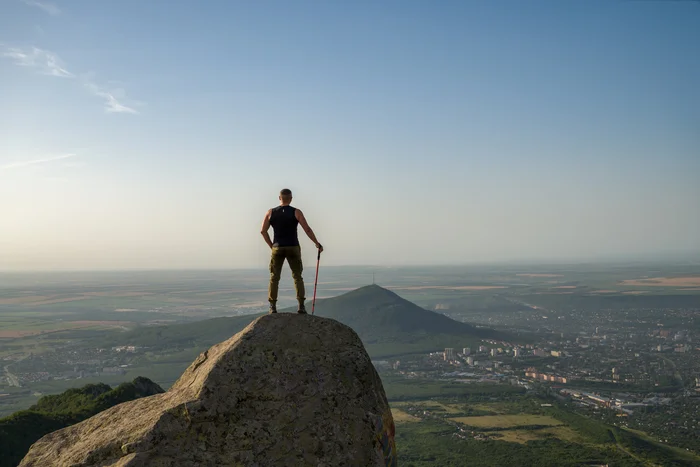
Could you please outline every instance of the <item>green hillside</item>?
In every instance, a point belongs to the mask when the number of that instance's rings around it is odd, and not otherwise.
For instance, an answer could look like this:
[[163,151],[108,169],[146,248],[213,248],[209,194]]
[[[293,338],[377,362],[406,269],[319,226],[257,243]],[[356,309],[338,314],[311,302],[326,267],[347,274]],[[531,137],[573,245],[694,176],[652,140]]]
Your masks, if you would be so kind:
[[[444,315],[424,309],[379,286],[369,285],[332,298],[316,301],[315,315],[334,319],[353,328],[367,347],[371,356],[395,355],[412,352],[422,352],[452,345],[461,346],[485,338],[508,340],[518,340],[518,338],[492,329],[480,328],[454,320]],[[262,314],[244,316],[216,318],[192,323],[164,326],[139,328],[103,341],[102,345],[128,344],[151,347],[207,347],[228,339]],[[295,313],[294,308],[279,311]]]
[[162,388],[147,378],[139,377],[130,382],[121,384],[114,389],[105,384],[91,384],[80,388],[70,389],[60,394],[45,396],[27,410],[17,412],[0,420],[0,467],[15,467],[28,451],[31,445],[45,435],[57,430],[80,422],[106,409],[124,402],[164,392]]

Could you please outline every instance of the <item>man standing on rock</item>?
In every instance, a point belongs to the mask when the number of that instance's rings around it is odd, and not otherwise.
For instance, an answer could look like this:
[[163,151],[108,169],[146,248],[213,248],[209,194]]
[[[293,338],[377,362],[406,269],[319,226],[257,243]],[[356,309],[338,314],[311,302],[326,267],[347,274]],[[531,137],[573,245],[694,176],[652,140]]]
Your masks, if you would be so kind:
[[[292,191],[286,188],[281,190],[279,195],[280,205],[267,211],[262,226],[261,234],[272,251],[269,268],[270,272],[269,293],[268,300],[270,304],[269,313],[277,313],[276,306],[279,282],[283,265],[286,258],[290,267],[295,286],[299,314],[306,314],[305,303],[305,290],[302,275],[303,268],[300,245],[297,233],[297,227],[300,223],[303,229],[321,253],[323,248],[316,238],[313,231],[307,222],[302,211],[290,205],[292,198]],[[268,232],[271,225],[274,233],[274,240],[270,239]]]

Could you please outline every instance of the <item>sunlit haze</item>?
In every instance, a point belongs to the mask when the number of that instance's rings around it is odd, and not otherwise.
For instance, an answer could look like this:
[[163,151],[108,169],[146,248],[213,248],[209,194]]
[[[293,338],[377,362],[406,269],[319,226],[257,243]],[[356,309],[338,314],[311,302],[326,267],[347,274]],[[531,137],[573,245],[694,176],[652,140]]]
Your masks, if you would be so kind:
[[[279,189],[290,188],[324,248],[325,265],[376,264],[380,265],[443,264],[500,261],[556,261],[697,254],[700,247],[700,1],[387,1],[319,2],[5,0],[0,7],[0,269],[266,268],[269,252],[259,232],[265,211],[277,204]],[[307,268],[314,267],[315,249],[299,229]]]

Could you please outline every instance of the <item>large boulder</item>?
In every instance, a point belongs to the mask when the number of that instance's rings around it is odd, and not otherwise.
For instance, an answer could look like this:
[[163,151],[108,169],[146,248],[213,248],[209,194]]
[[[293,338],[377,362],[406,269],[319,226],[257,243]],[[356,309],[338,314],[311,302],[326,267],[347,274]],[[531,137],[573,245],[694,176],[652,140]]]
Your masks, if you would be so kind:
[[279,313],[258,318],[236,335],[202,353],[167,392],[120,404],[73,426],[48,434],[35,443],[22,461],[19,467],[78,466],[147,466],[151,467],[186,466],[396,466],[394,423],[381,381],[357,334],[351,328],[331,319],[307,315]]

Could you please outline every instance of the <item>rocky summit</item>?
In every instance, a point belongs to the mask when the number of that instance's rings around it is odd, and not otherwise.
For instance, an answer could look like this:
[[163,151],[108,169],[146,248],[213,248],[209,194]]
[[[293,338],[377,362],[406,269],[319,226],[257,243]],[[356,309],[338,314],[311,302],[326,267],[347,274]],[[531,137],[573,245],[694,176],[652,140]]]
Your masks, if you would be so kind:
[[120,404],[75,425],[46,435],[34,444],[21,463],[21,467],[72,466],[147,466],[151,467],[198,466],[396,466],[394,423],[381,381],[358,335],[349,327],[329,318],[288,313],[261,316],[234,336],[202,353],[167,392]]

